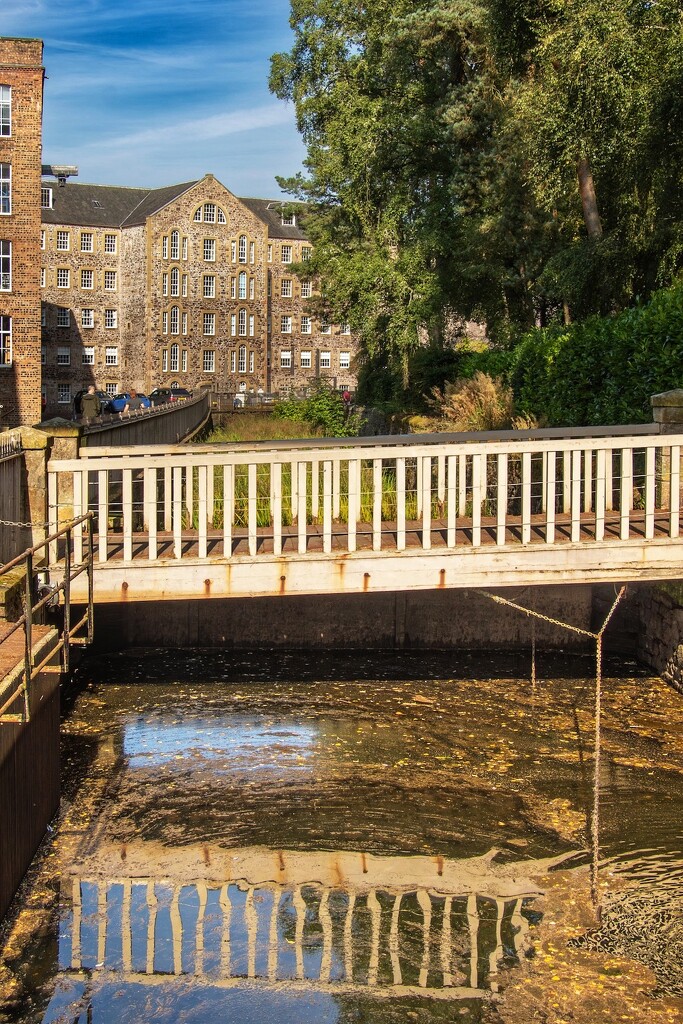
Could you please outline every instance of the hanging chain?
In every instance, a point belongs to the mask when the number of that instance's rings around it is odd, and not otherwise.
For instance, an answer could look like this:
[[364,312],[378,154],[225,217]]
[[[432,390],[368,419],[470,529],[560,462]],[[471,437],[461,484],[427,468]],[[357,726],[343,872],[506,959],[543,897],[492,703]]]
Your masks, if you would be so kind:
[[0,526],[18,527],[27,528],[46,528],[50,525],[49,523],[29,522],[22,522],[8,521],[0,519]]

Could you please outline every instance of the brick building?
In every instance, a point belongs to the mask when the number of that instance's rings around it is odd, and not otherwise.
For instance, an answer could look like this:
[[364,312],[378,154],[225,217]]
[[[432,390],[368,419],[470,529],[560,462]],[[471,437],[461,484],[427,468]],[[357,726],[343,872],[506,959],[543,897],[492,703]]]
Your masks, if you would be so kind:
[[355,387],[351,368],[355,345],[348,329],[319,322],[308,309],[315,285],[292,274],[291,264],[305,262],[312,249],[294,207],[279,200],[239,199],[210,174],[200,180],[152,190],[71,183],[44,183],[41,191],[42,221],[42,369],[48,414],[65,413],[76,391],[92,382],[111,393],[133,387],[147,392],[156,386],[209,387],[222,392],[266,392],[303,387],[318,375],[328,377],[336,387]]
[[38,422],[41,413],[40,260],[39,246],[40,210],[36,199],[40,186],[43,89],[42,42],[37,39],[0,38],[0,407],[0,428]]

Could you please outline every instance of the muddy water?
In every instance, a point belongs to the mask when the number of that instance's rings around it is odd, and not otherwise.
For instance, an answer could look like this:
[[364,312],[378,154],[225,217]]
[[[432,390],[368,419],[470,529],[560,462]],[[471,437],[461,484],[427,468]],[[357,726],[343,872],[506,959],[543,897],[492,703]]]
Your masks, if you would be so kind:
[[596,993],[617,969],[627,1018],[642,998],[673,1020],[683,988],[683,699],[630,666],[612,665],[605,686],[604,772],[601,781],[602,928],[596,930],[587,896],[588,809],[592,807],[592,664],[578,660],[540,661],[537,685],[528,684],[526,658],[472,662],[443,655],[371,656],[340,653],[329,656],[156,652],[90,661],[82,670],[64,719],[65,798],[54,836],[38,860],[6,935],[0,1016],[2,1022],[303,1022],[491,1022],[534,1018],[520,994],[521,980],[541,984],[535,999],[547,1021],[562,1019],[550,989],[560,967],[542,981],[551,930],[578,921],[566,944],[566,972],[586,964],[573,1009],[589,1005],[594,964],[612,964],[596,985]]

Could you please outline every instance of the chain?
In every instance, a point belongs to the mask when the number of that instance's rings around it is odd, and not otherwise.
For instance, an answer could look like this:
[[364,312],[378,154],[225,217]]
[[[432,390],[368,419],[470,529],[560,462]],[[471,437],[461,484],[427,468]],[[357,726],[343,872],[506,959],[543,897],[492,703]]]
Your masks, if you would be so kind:
[[497,603],[510,607],[528,616],[568,630],[593,639],[597,639],[597,634],[572,625],[516,603],[510,600],[480,589],[480,593]]
[[22,522],[8,521],[0,519],[0,526],[18,527],[27,528],[47,528],[50,523],[26,522]]

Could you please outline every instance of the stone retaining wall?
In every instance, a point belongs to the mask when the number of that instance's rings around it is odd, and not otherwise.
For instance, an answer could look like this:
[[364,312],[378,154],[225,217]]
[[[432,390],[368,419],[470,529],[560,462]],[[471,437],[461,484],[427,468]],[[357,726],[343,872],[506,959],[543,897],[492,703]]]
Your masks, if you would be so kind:
[[666,583],[639,587],[640,628],[637,649],[638,659],[659,674],[679,692],[683,693],[683,583]]

